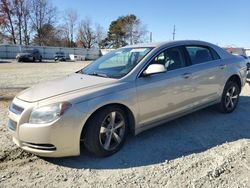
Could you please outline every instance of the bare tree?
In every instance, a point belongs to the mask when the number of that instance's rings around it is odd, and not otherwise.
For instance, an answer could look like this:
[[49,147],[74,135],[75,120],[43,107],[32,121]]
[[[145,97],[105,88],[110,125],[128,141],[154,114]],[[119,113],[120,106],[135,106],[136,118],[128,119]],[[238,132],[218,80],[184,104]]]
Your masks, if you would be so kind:
[[48,0],[31,0],[31,11],[30,13],[33,27],[36,32],[37,38],[37,43],[38,45],[42,45],[41,40],[45,35],[46,37],[46,33],[43,33],[44,29],[42,29],[45,24],[49,25],[53,25],[55,20],[56,14],[56,8],[49,4]]
[[27,45],[29,45],[30,41],[30,33],[32,32],[32,28],[30,13],[30,7],[31,1],[29,0],[25,0],[24,3],[23,8],[22,12],[23,10],[23,21],[22,25],[23,35],[24,44]]
[[125,38],[127,38],[127,42],[131,45],[139,43],[144,41],[143,37],[144,37],[147,32],[146,27],[145,25],[142,25],[141,21],[135,15],[131,15],[124,18],[125,21],[123,22],[125,23],[123,28],[124,32],[125,34],[126,32]]
[[1,0],[0,3],[0,11],[2,23],[1,27],[2,27],[5,32],[9,33],[11,37],[10,38],[15,45],[16,43],[16,34],[14,26],[14,17],[13,19],[14,13],[14,6],[12,1],[10,0]]
[[92,27],[92,23],[91,19],[87,18],[86,18],[80,22],[78,30],[77,38],[77,42],[78,46],[86,48],[92,48],[94,45],[96,41],[96,36],[94,31]]
[[62,31],[59,27],[55,27],[52,25],[48,24],[44,24],[42,28],[41,29],[40,33],[46,33],[46,35],[42,35],[41,34],[40,39],[37,34],[34,36],[33,41],[36,44],[40,43],[38,42],[40,41],[42,45],[49,46],[65,46],[65,38],[63,38]]
[[13,3],[13,7],[14,15],[16,18],[15,20],[18,31],[17,33],[18,37],[19,44],[22,45],[22,26],[23,22],[24,6],[24,0],[14,0]]
[[62,25],[58,25],[57,28],[59,35],[60,33],[61,42],[60,46],[67,47],[71,47],[72,45],[70,41],[69,35],[69,31],[67,25],[65,24],[60,24]]
[[105,47],[104,42],[104,41],[107,36],[106,32],[105,32],[103,27],[99,24],[96,24],[95,32],[96,40],[96,44],[97,44],[99,48],[103,48]]
[[69,9],[65,11],[65,15],[66,25],[65,29],[66,28],[68,33],[68,37],[70,41],[70,47],[74,46],[74,38],[75,28],[78,17],[78,15],[76,11],[72,9]]
[[0,20],[1,24],[0,25],[0,29],[2,30],[3,34],[8,35],[9,33],[10,38],[14,44],[19,43],[19,44],[23,44],[23,39],[25,44],[28,44],[28,36],[30,32],[30,27],[29,4],[30,0],[1,0],[0,3]]

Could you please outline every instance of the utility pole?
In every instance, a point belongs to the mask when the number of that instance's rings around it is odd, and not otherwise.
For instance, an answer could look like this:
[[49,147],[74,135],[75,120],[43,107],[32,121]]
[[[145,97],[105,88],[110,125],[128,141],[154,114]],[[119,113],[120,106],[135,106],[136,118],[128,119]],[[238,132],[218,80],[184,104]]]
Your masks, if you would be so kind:
[[152,32],[150,32],[150,43],[152,43]]
[[175,40],[176,30],[176,26],[174,25],[173,31],[172,35],[173,33],[173,40]]

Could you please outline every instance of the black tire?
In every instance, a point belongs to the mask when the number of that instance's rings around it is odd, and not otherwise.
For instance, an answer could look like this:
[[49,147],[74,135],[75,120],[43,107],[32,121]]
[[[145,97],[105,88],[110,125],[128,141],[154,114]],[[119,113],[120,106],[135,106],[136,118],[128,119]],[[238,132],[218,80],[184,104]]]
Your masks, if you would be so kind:
[[32,62],[35,62],[36,61],[35,57],[33,57]]
[[236,82],[232,81],[228,81],[225,86],[224,89],[222,96],[221,101],[218,105],[219,105],[219,110],[223,113],[229,113],[233,112],[236,108],[239,101],[239,97],[240,91],[239,85]]
[[[109,106],[95,113],[85,126],[86,126],[85,132],[83,133],[84,137],[84,144],[87,150],[96,155],[102,157],[106,157],[111,155],[115,153],[120,150],[124,143],[128,132],[128,121],[126,115],[122,109],[116,106]],[[122,126],[119,128],[115,128],[115,127]],[[121,125],[124,123],[124,126]]]
[[42,62],[42,56],[40,56],[39,61],[40,62]]

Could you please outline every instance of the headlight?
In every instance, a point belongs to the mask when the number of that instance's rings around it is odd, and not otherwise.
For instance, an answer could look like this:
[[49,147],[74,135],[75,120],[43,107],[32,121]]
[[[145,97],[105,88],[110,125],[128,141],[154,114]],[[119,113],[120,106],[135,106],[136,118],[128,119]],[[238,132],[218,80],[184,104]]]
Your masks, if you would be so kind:
[[30,116],[29,123],[36,124],[40,124],[49,123],[56,120],[57,119],[65,113],[65,112],[73,105],[67,102],[61,102],[63,103],[58,103],[45,106],[34,108]]

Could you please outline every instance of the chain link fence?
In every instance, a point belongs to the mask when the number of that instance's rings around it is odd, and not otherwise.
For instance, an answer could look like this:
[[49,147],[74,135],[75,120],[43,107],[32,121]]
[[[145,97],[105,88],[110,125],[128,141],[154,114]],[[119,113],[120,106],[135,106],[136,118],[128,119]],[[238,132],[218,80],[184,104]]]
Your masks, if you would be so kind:
[[87,59],[85,60],[94,60],[100,57],[101,53],[99,49],[94,49],[74,48],[57,47],[43,46],[31,46],[11,45],[7,45],[4,44],[0,45],[0,58],[5,59],[15,59],[17,54],[25,50],[32,49],[37,49],[39,50],[41,54],[43,59],[53,59],[56,52],[64,52],[66,56],[67,60],[68,59],[70,54],[83,56]]

